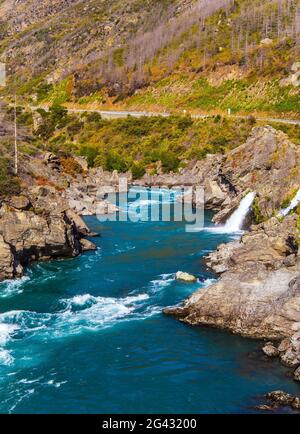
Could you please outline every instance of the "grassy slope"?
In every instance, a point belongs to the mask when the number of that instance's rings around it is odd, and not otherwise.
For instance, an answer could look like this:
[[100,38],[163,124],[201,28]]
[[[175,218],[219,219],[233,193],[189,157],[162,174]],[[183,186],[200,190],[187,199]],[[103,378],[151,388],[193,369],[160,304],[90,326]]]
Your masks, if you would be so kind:
[[[109,53],[113,52],[133,38],[139,29],[153,27],[158,20],[168,19],[170,16],[169,5],[181,5],[195,0],[89,0],[88,2],[80,0],[44,0],[41,5],[40,0],[28,0],[25,4],[16,0],[5,0],[0,8],[0,60],[7,62],[8,66],[14,73],[8,81],[8,95],[11,91],[13,86],[13,78],[16,78],[18,95],[27,97],[35,93],[40,84],[50,80],[58,83],[58,88],[63,88],[66,76],[88,69],[92,75]],[[88,89],[88,79],[85,84]]]
[[[291,31],[296,8],[300,6],[300,0],[290,1],[290,13],[284,10],[287,1],[236,0],[233,7],[225,12],[218,12],[207,18],[204,25],[194,24],[181,34],[175,34],[173,38],[156,50],[153,57],[144,59],[139,72],[127,62],[130,45],[137,34],[142,35],[154,27],[156,20],[168,27],[169,17],[177,11],[175,16],[181,17],[184,13],[175,7],[195,4],[194,0],[155,0],[124,2],[118,0],[97,2],[91,0],[87,9],[81,1],[75,1],[69,8],[57,13],[51,9],[50,19],[36,18],[16,34],[4,37],[0,45],[0,51],[5,53],[7,47],[15,46],[10,60],[12,65],[18,69],[19,58],[24,63],[18,75],[18,94],[21,99],[37,94],[38,103],[62,103],[80,107],[144,109],[199,112],[225,113],[229,107],[234,113],[247,114],[265,114],[287,117],[299,117],[300,109],[299,87],[281,85],[282,80],[291,74],[291,65],[300,58],[299,40]],[[267,36],[272,39],[271,45],[262,46],[259,42]],[[46,77],[54,79],[54,83],[47,84]],[[269,23],[268,31],[265,30],[265,22]],[[279,13],[278,4],[282,5]]]
[[182,110],[186,109],[193,113],[199,112],[212,113],[224,113],[230,108],[233,113],[242,114],[263,115],[270,115],[295,118],[300,118],[300,99],[298,90],[291,86],[285,87],[281,87],[278,79],[260,79],[253,77],[245,78],[241,80],[237,79],[226,80],[218,85],[213,85],[204,77],[200,78],[191,74],[186,73],[179,76],[173,75],[156,83],[152,89],[144,91],[137,95],[125,100],[124,107],[139,109],[145,108],[158,109],[160,110],[165,109],[171,110],[175,108]]
[[[264,46],[259,43],[265,35],[256,29],[248,37],[247,55],[245,55],[245,47],[238,49],[232,49],[232,30],[228,23],[240,20],[242,8],[238,8],[231,16],[225,16],[219,12],[209,19],[207,26],[210,30],[205,43],[205,47],[187,48],[170,71],[166,70],[165,61],[172,52],[185,39],[192,38],[193,31],[176,41],[155,58],[152,64],[147,66],[151,73],[150,86],[140,90],[134,95],[117,102],[120,107],[128,107],[134,109],[146,109],[180,111],[185,109],[191,112],[201,112],[224,113],[230,108],[233,113],[245,114],[270,115],[296,118],[300,118],[300,93],[299,88],[292,85],[283,85],[281,81],[291,75],[291,67],[295,62],[300,60],[300,47],[299,40],[277,34],[275,29],[271,30],[269,35],[272,39],[269,45]],[[249,1],[243,1],[244,8],[250,7]],[[270,13],[275,13],[272,7],[269,12],[266,6],[266,16]],[[89,100],[82,99],[83,104]]]

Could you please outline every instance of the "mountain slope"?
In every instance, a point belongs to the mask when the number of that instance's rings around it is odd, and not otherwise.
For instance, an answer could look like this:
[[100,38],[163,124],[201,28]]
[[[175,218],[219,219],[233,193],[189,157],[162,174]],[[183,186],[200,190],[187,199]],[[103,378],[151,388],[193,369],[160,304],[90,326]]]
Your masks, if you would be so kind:
[[38,102],[79,104],[83,107],[91,106],[144,108],[176,110],[185,108],[192,111],[224,111],[230,108],[235,112],[252,113],[284,113],[296,117],[300,111],[299,86],[300,62],[300,0],[163,0],[125,0],[92,0],[88,1],[68,0],[45,1],[29,0],[24,3],[4,0],[0,7],[1,56],[9,65],[13,76],[17,78],[18,94],[37,98]]
[[154,0],[141,1],[137,0],[91,0],[87,1],[77,0],[66,0],[46,1],[30,0],[21,3],[16,1],[3,1],[0,10],[1,47],[2,55],[10,65],[12,69],[25,78],[44,76],[49,78],[60,79],[70,72],[73,72],[85,65],[92,63],[106,55],[111,48],[127,42],[140,28],[147,29],[153,27],[156,23],[167,19],[176,14],[176,8],[187,3],[183,0],[173,1],[166,0],[162,1]]

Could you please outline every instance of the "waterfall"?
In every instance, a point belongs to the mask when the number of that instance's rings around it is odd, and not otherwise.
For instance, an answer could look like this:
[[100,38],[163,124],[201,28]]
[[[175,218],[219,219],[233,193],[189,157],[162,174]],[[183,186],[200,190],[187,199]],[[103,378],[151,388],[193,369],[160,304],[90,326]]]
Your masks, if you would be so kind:
[[224,228],[224,232],[237,232],[241,230],[244,222],[245,218],[249,212],[255,198],[256,194],[255,192],[250,192],[242,199],[238,208],[227,221]]
[[279,212],[278,216],[282,217],[286,216],[293,210],[297,207],[300,202],[300,188],[297,193],[293,199],[290,204],[287,208],[283,209]]

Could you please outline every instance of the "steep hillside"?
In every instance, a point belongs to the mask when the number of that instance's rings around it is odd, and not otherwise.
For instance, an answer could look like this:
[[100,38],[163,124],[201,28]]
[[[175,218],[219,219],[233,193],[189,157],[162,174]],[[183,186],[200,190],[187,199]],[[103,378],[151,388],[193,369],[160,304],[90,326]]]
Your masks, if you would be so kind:
[[229,107],[234,112],[283,114],[287,116],[298,116],[300,111],[299,85],[300,65],[300,0],[163,0],[125,0],[92,0],[88,1],[68,0],[44,1],[30,0],[23,2],[4,0],[0,7],[1,58],[10,66],[10,78],[7,93],[11,91],[14,76],[17,81],[19,94],[44,103],[61,103],[78,104],[82,106],[143,108],[198,111],[227,111]]
[[163,22],[176,15],[177,8],[191,2],[184,0],[170,1],[146,0],[148,1],[132,0],[123,1],[117,0],[65,0],[47,1],[29,0],[24,2],[10,1],[3,1],[0,10],[0,24],[2,57],[6,61],[13,72],[17,74],[21,82],[26,82],[32,78],[36,78],[23,91],[34,91],[36,84],[47,78],[48,82],[52,80],[60,80],[68,75],[88,66],[88,70],[133,38],[140,29],[147,31],[158,23]]

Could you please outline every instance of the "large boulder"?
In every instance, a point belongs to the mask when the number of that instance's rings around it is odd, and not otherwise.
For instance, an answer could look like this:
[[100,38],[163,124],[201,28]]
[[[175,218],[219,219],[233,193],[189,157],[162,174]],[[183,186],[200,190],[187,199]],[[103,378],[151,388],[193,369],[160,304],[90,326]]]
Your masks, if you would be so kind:
[[215,180],[206,179],[204,183],[205,199],[205,208],[214,210],[219,209],[224,203],[227,197],[227,193],[221,188],[220,183],[219,183]]
[[80,248],[74,227],[72,222],[68,221],[63,213],[61,215],[51,214],[48,216],[35,214],[33,211],[7,210],[1,219],[1,232],[5,241],[14,247],[15,254],[22,264],[26,264],[31,261],[46,257],[75,256],[79,254]]
[[[293,368],[295,368],[300,365],[300,331],[298,331],[290,337],[283,340],[278,347],[279,355],[281,362],[286,366]],[[293,285],[295,280],[300,280],[300,275],[299,278],[295,279],[290,285],[294,290]]]
[[298,367],[294,372],[294,378],[296,381],[300,381],[300,367]]
[[197,278],[194,276],[188,273],[180,271],[179,270],[176,274],[176,279],[182,281],[189,283],[193,283],[197,281]]
[[93,251],[97,250],[97,246],[89,240],[85,239],[81,239],[80,242],[82,251],[84,252],[89,251]]
[[252,263],[268,269],[276,269],[282,266],[291,267],[295,265],[297,261],[298,249],[297,240],[299,236],[299,232],[297,226],[297,215],[290,215],[282,221],[276,218],[269,219],[269,220],[256,226],[252,226],[250,231],[244,234],[240,240],[227,244],[221,244],[216,251],[208,255],[207,259],[207,263],[216,273],[222,273],[230,269],[242,267]]
[[[252,271],[250,267],[240,273],[226,272],[220,281],[208,288],[202,289],[192,295],[182,308],[182,321],[192,325],[207,325],[229,329],[233,332],[246,336],[261,338],[277,339],[289,336],[300,321],[300,293],[291,297],[289,284],[295,276],[300,275],[300,266],[293,269],[282,269],[274,271],[266,271],[253,266]],[[175,309],[174,314],[180,316],[181,310]]]
[[263,347],[262,350],[266,356],[271,358],[275,358],[279,356],[279,351],[277,347],[271,342],[267,342]]
[[[77,256],[81,252],[92,248],[92,244],[80,242],[81,238],[89,233],[88,229],[82,219],[69,209],[68,204],[64,198],[52,187],[33,187],[27,190],[26,200],[14,198],[7,204],[3,203],[0,209],[0,280],[20,276],[23,270],[22,266],[26,266],[33,261],[40,259]],[[30,208],[27,210],[27,202],[30,202]],[[12,207],[13,203],[18,207]]]
[[89,227],[86,224],[82,218],[71,209],[70,209],[66,211],[66,215],[75,225],[77,229],[80,233],[81,235],[86,236],[91,234]]

